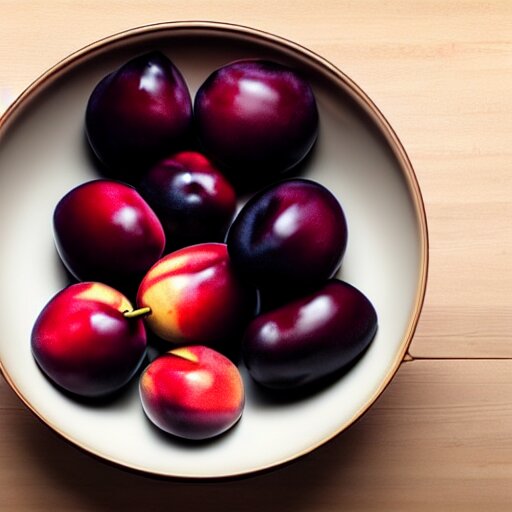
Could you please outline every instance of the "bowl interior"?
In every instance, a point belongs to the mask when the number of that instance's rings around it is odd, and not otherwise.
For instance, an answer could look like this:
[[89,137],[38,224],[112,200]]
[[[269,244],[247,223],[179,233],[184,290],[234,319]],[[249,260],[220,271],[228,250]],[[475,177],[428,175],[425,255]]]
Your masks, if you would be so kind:
[[[0,132],[0,283],[0,310],[1,314],[0,359],[5,375],[24,401],[51,427],[80,447],[123,466],[161,475],[185,477],[221,477],[248,473],[277,465],[307,452],[334,436],[369,406],[404,353],[418,303],[425,262],[422,256],[425,239],[417,206],[403,168],[376,122],[355,102],[349,88],[308,54],[270,39],[241,31],[191,27],[187,29],[148,31],[121,38],[90,51],[45,80],[28,95]],[[94,86],[103,76],[135,55],[151,49],[161,49],[180,68],[193,94],[213,69],[239,58],[262,57],[276,60],[299,69],[313,84],[320,112],[320,135],[314,151],[298,172],[327,186],[339,199],[345,211],[349,228],[348,248],[339,276],[362,290],[375,305],[379,318],[379,330],[371,346],[351,371],[326,388],[302,399],[286,402],[270,401],[258,391],[242,368],[247,393],[246,408],[242,419],[231,432],[213,441],[194,445],[180,442],[160,433],[145,418],[138,398],[136,381],[112,403],[97,405],[79,403],[60,393],[42,375],[31,356],[29,339],[33,322],[46,302],[68,282],[54,248],[51,217],[56,204],[65,193],[79,183],[98,177],[84,138],[84,108]]]

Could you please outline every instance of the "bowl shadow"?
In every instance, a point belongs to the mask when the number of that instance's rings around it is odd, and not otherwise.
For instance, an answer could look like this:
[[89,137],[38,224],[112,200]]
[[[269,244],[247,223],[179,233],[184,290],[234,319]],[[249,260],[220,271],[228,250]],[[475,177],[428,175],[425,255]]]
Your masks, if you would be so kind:
[[167,511],[171,502],[174,509],[186,508],[189,512],[212,510],[259,512],[263,510],[290,511],[312,511],[317,506],[326,487],[338,487],[349,484],[351,468],[364,454],[367,443],[366,429],[356,425],[313,452],[293,462],[269,471],[236,479],[205,481],[182,481],[157,478],[120,469],[90,456],[69,443],[64,443],[55,433],[41,423],[23,421],[19,427],[26,431],[20,435],[22,456],[30,460],[33,473],[44,475],[44,480],[51,483],[53,495],[65,496],[67,503],[80,504],[81,510],[107,511],[118,510],[136,510]]

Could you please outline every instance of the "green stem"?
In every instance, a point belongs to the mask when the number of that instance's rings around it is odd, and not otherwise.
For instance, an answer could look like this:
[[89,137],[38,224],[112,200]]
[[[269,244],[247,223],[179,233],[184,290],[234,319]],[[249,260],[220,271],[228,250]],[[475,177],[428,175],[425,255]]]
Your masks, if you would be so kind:
[[143,307],[133,310],[128,310],[123,312],[124,317],[129,319],[143,317],[149,315],[152,311],[150,307]]

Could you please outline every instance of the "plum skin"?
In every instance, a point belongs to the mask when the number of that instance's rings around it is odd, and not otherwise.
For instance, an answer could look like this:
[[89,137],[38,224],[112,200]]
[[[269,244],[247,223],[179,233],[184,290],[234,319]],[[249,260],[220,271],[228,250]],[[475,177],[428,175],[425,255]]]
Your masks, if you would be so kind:
[[206,242],[221,242],[234,215],[236,206],[236,195],[232,186],[205,156],[197,152],[187,151],[170,156],[149,169],[143,176],[138,186],[139,192],[157,214],[165,230],[168,249],[172,250],[191,245]]
[[113,180],[99,179],[82,184],[69,191],[58,203],[54,211],[53,220],[54,234],[57,250],[64,264],[77,279],[83,281],[100,281],[119,287],[130,285],[139,280],[144,274],[161,256],[165,247],[165,235],[158,217],[133,187]]
[[189,139],[192,125],[192,101],[185,81],[180,72],[168,58],[160,52],[154,51],[136,57],[103,78],[97,85],[90,96],[86,110],[86,134],[91,147],[98,158],[107,168],[112,176],[125,178],[138,173],[142,169],[180,147]]
[[100,283],[85,282],[72,285],[62,290],[50,300],[40,313],[33,327],[31,335],[31,347],[34,358],[47,377],[61,388],[76,395],[86,397],[97,397],[110,394],[125,386],[135,374],[143,360],[146,352],[146,334],[142,319],[128,319],[123,316],[123,312],[132,309],[130,302],[118,291]]
[[204,346],[196,345],[172,350],[154,360],[142,373],[139,383],[139,392],[144,411],[152,423],[169,434],[191,440],[202,440],[220,435],[232,427],[241,417],[245,402],[243,382],[236,366],[228,359],[216,351]]
[[345,282],[333,279],[317,291],[259,316],[252,321],[244,336],[242,349],[244,361],[252,378],[265,387],[276,389],[295,389],[310,385],[345,368],[359,357],[370,344],[376,333],[378,325],[377,313],[369,299],[355,287]]
[[315,98],[311,85],[292,69],[272,61],[254,59],[235,61],[213,72],[201,86],[195,96],[194,113],[199,139],[204,149],[230,176],[240,179],[243,173],[256,173],[267,175],[283,172],[297,165],[308,153],[316,140],[318,132],[318,112]]
[[347,245],[348,229],[343,209],[332,193],[323,186],[310,180],[300,179],[292,179],[279,182],[263,190],[251,198],[237,215],[230,228],[227,237],[227,244],[230,257],[236,270],[248,281],[263,291],[285,290],[293,296],[300,292],[312,289],[334,275],[339,267]]
[[151,331],[159,337],[175,345],[192,344],[201,344],[221,350],[232,348],[224,345],[239,342],[245,328],[254,315],[257,301],[256,290],[242,281],[233,270],[227,251],[226,245],[221,243],[204,243],[183,248],[167,255],[153,265],[141,282],[137,294],[137,304],[139,308],[150,307],[152,312],[145,319],[146,324]]

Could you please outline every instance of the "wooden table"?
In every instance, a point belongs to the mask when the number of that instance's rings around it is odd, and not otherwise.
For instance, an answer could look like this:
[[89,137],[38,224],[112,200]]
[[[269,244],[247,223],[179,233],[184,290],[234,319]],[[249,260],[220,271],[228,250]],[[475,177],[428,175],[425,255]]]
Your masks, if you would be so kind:
[[55,62],[88,43],[121,30],[157,21],[204,19],[245,24],[284,36],[316,51],[340,67],[363,88],[387,116],[412,159],[426,203],[431,243],[431,261],[428,290],[422,317],[410,350],[413,359],[403,364],[391,385],[364,418],[336,439],[299,462],[271,473],[235,482],[195,485],[152,480],[120,471],[90,458],[57,438],[25,409],[0,378],[0,507],[1,511],[85,510],[177,510],[262,511],[414,510],[485,511],[512,510],[512,200],[512,1],[410,1],[261,0],[257,1],[223,0],[126,1],[0,0],[0,104],[19,92]]

